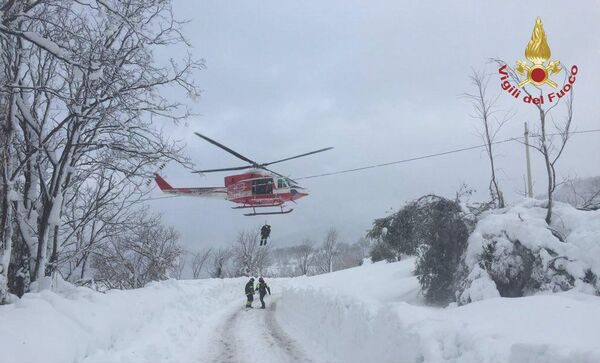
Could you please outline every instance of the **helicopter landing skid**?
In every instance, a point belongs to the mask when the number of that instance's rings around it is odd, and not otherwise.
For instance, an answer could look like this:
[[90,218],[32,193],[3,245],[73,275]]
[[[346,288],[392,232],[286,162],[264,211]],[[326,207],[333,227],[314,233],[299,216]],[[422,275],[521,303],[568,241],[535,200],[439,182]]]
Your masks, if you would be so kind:
[[278,207],[282,206],[285,203],[281,202],[283,203],[268,204],[260,205],[246,205],[231,207],[233,209],[238,209],[259,208]]
[[[244,216],[251,216],[268,215],[287,214],[293,211],[292,207],[291,209],[284,210],[283,203],[279,204],[270,206],[256,206],[248,207],[253,209],[253,212],[244,214]],[[276,206],[280,207],[280,211],[260,212],[256,212],[255,208],[260,207],[276,207]]]
[[286,210],[271,212],[260,212],[256,213],[256,212],[244,214],[244,216],[255,216],[268,215],[272,215],[287,214],[292,212],[294,210],[292,209],[288,209],[290,210]]

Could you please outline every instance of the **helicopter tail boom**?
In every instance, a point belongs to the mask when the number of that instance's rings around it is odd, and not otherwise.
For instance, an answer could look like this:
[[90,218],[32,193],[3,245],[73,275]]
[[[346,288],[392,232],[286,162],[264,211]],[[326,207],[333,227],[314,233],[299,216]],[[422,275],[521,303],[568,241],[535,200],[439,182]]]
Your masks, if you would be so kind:
[[201,197],[223,199],[227,199],[227,189],[222,187],[202,187],[180,188],[174,188],[161,177],[157,174],[155,176],[155,180],[161,191],[165,193],[177,195],[197,196]]
[[173,188],[170,184],[165,181],[160,175],[156,174],[155,175],[155,180],[161,191],[172,190]]

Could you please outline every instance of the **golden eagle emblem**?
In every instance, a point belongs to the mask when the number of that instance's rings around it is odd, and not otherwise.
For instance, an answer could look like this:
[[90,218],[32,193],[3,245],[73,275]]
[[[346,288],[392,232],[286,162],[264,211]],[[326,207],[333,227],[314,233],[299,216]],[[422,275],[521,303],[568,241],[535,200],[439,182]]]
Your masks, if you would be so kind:
[[525,56],[531,63],[530,65],[525,61],[517,61],[516,71],[527,78],[519,83],[518,86],[522,87],[530,83],[536,86],[540,86],[546,83],[552,87],[557,89],[557,84],[548,78],[551,75],[557,74],[561,69],[560,61],[552,61],[548,62],[551,56],[551,52],[547,42],[547,38],[540,18],[538,17],[534,27],[531,39],[528,44],[525,51]]

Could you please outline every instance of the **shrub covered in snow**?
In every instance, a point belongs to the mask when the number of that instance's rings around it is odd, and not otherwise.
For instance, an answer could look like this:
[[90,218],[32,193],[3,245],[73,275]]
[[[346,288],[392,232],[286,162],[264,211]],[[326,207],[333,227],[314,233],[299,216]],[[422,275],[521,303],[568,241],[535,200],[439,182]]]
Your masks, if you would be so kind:
[[459,302],[466,303],[496,296],[517,297],[541,291],[559,292],[575,288],[587,292],[598,292],[600,288],[597,277],[600,272],[600,211],[582,211],[558,202],[555,206],[552,226],[545,223],[545,202],[529,199],[509,208],[491,211],[484,215],[469,238],[461,270],[462,282],[457,294]]
[[417,255],[416,273],[426,300],[430,303],[437,304],[446,304],[454,300],[457,283],[456,272],[466,247],[469,234],[470,220],[467,216],[458,202],[432,195],[428,195],[408,204],[398,212],[385,218],[375,220],[374,225],[368,236],[377,240],[371,251],[371,258],[375,261],[385,259],[390,261],[392,255],[397,259],[402,254]]
[[389,262],[392,262],[398,259],[397,252],[392,249],[389,244],[381,240],[376,240],[372,245],[369,251],[369,254],[371,261],[376,262],[385,260]]

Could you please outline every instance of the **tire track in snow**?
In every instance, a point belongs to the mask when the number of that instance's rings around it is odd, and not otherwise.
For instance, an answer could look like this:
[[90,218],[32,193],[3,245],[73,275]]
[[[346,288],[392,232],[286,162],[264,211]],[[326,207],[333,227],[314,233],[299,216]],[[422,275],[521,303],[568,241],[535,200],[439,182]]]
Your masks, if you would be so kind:
[[222,332],[220,336],[215,344],[219,345],[219,350],[216,355],[212,361],[212,363],[239,363],[235,341],[234,330],[235,324],[241,311],[236,311],[228,317],[222,327]]
[[308,363],[312,362],[294,340],[285,333],[275,319],[276,302],[272,302],[266,310],[259,309],[237,310],[226,319],[220,329],[221,333],[214,343],[218,346],[216,354],[210,362],[214,363],[250,363],[254,362],[269,363]]
[[265,317],[266,325],[273,339],[277,342],[279,347],[286,352],[291,359],[290,362],[307,363],[312,362],[306,356],[303,350],[285,333],[277,322],[275,318],[276,302],[272,302]]

